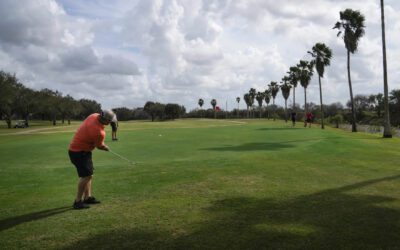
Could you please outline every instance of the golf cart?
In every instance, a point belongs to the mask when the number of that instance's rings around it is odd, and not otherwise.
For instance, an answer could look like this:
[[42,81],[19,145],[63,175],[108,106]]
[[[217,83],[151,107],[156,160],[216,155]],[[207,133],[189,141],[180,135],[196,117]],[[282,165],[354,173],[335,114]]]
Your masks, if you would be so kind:
[[14,128],[25,128],[29,126],[27,125],[25,120],[21,120],[17,121],[17,122],[14,126]]

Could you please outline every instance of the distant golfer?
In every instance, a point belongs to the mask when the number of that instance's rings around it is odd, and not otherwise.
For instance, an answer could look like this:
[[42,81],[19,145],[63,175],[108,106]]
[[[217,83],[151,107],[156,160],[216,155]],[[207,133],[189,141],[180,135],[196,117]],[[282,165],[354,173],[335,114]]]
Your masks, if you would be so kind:
[[306,116],[306,120],[304,126],[305,128],[307,125],[308,122],[309,128],[311,128],[311,124],[313,119],[313,114],[311,112],[307,112]]
[[117,137],[116,134],[118,126],[118,122],[116,118],[115,120],[110,122],[110,123],[112,130],[112,140],[115,141],[119,139]]
[[90,208],[88,204],[96,204],[101,202],[92,196],[92,178],[93,172],[92,151],[95,148],[106,151],[109,151],[108,146],[104,144],[105,134],[104,126],[108,124],[115,119],[115,115],[112,111],[104,110],[99,114],[95,113],[87,117],[78,129],[74,136],[69,148],[69,155],[71,162],[75,165],[79,177],[77,194],[73,206],[74,209]]
[[295,127],[296,119],[296,117],[297,115],[295,111],[292,111],[291,113],[292,127]]

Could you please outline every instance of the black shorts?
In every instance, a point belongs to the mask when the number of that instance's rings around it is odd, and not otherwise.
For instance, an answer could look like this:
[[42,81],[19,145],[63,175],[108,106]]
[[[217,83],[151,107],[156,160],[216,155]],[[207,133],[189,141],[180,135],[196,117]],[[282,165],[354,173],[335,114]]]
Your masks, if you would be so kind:
[[116,132],[117,131],[117,127],[115,123],[111,123],[112,131],[112,132]]
[[88,152],[82,151],[79,152],[69,151],[69,156],[71,161],[75,166],[77,170],[79,178],[80,177],[85,177],[93,175],[93,168],[94,170],[92,159],[92,152]]
[[312,119],[308,118],[307,121],[309,123],[313,122],[312,121]]

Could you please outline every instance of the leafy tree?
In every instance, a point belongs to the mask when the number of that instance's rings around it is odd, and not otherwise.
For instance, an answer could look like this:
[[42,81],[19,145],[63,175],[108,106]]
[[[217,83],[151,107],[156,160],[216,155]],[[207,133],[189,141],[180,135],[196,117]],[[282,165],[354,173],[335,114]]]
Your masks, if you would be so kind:
[[[365,32],[364,27],[365,17],[359,11],[355,11],[351,9],[347,9],[340,12],[340,20],[335,24],[334,29],[338,29],[339,31],[337,35],[338,36],[342,35],[345,45],[347,52],[347,68],[350,96],[351,103],[353,104],[353,95],[351,79],[350,70],[350,53],[354,54],[357,51],[359,39],[363,36]],[[356,121],[356,116],[354,108],[354,105],[352,105],[352,132],[357,132]]]
[[313,74],[313,64],[307,61],[301,60],[297,66],[299,69],[299,77],[301,86],[304,88],[304,102],[305,102],[304,106],[305,110],[305,115],[308,111],[307,100],[307,95],[306,90],[310,82],[311,78]]
[[391,91],[389,97],[392,116],[391,116],[393,124],[397,126],[400,126],[400,89],[396,89]]
[[16,111],[16,112],[22,116],[25,121],[25,125],[29,127],[29,117],[32,112],[33,112],[38,101],[37,92],[33,91],[33,90],[26,87],[21,84],[17,89],[16,97],[14,105],[15,105]]
[[316,43],[312,48],[311,52],[307,52],[310,53],[314,59],[313,58],[312,64],[315,65],[319,78],[320,101],[321,113],[321,128],[324,129],[324,115],[323,108],[322,91],[321,78],[323,78],[325,67],[330,65],[330,61],[332,57],[332,52],[330,48],[323,43]]
[[154,122],[154,121],[156,114],[155,103],[150,101],[149,101],[145,103],[144,107],[144,111],[150,115],[151,117],[152,122]]
[[12,75],[8,73],[1,71],[0,72],[0,112],[5,120],[7,124],[8,128],[11,128],[11,119],[13,115],[16,111],[15,102],[15,100],[17,96],[18,89],[21,85],[15,75]]
[[[369,109],[370,105],[370,99],[368,96],[359,94],[360,95],[356,95],[353,99],[354,103],[354,107],[356,115],[357,120],[359,120],[363,119],[365,111],[366,111]],[[346,105],[347,107],[351,108],[352,106],[352,105],[351,101],[348,101]]]
[[215,106],[216,108],[217,103],[216,99],[212,99],[211,102],[210,102],[213,108],[214,112],[214,120],[216,117],[216,111]]
[[335,124],[336,128],[339,128],[339,124],[343,122],[343,115],[339,113],[340,114],[335,114],[337,115],[333,116],[330,118],[330,122]]
[[112,109],[116,116],[119,121],[127,121],[131,119],[133,119],[133,110],[129,109],[125,107],[120,107],[118,108],[114,108]]
[[74,101],[72,97],[68,95],[66,96],[61,98],[61,102],[58,105],[61,116],[62,124],[64,124],[66,118],[67,118],[70,125],[70,119],[72,112],[71,113],[72,104]]
[[97,113],[101,111],[101,104],[97,103],[96,101],[87,99],[80,99],[79,101],[81,108],[80,117],[83,119],[92,114],[97,112]]
[[396,90],[392,90],[390,93],[389,99],[391,103],[395,104],[400,106],[400,89],[394,89]]
[[326,110],[325,114],[328,116],[333,116],[337,114],[343,110],[343,105],[339,102],[335,103],[333,103],[329,105],[326,106]]
[[290,85],[289,84],[289,77],[286,76],[282,79],[283,83],[280,87],[281,91],[285,101],[285,121],[286,123],[288,119],[287,112],[287,100],[290,94],[290,90],[292,86]]
[[177,104],[175,104],[169,103],[165,105],[165,114],[167,117],[168,118],[173,120],[179,117],[179,116],[181,112],[181,106],[180,106]]
[[180,112],[179,113],[180,117],[184,116],[186,113],[186,109],[183,105],[181,106],[180,107]]
[[264,98],[264,93],[262,92],[257,92],[256,97],[257,103],[258,101],[259,109],[259,118],[261,118],[262,111],[261,108],[262,110],[262,105]]

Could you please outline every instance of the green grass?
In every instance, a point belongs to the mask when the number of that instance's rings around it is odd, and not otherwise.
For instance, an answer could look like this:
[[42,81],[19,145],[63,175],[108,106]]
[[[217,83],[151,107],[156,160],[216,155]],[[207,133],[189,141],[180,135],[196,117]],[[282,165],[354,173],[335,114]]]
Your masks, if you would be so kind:
[[67,153],[69,143],[79,123],[54,127],[36,126],[28,130],[0,128],[0,249],[41,249],[45,248],[64,249],[121,249],[248,249],[283,248],[375,249],[400,248],[400,138],[383,139],[378,136],[361,133],[351,133],[330,128],[293,128],[281,121],[253,120],[227,121],[216,120],[180,120],[172,122],[120,122],[119,142],[112,142],[109,127],[106,143],[116,152],[136,162],[133,166],[109,153],[96,150],[93,155],[95,170],[93,186],[94,194],[103,203],[80,212],[71,209],[76,189],[77,177]]

